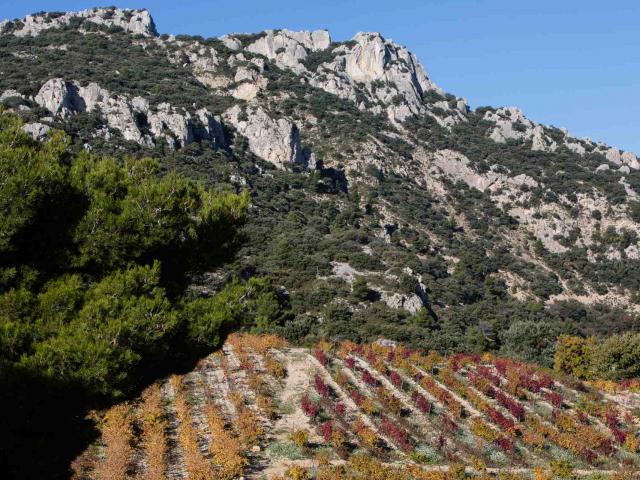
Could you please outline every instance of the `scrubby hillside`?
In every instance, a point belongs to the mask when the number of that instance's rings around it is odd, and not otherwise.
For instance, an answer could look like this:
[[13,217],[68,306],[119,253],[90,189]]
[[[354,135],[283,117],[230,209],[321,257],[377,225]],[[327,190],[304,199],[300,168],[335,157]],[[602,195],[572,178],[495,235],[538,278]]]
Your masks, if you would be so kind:
[[[209,183],[224,182],[252,192],[251,220],[245,230],[246,243],[233,267],[221,273],[232,276],[268,275],[290,303],[293,320],[277,327],[290,340],[334,335],[359,340],[384,336],[444,350],[500,349],[512,355],[525,339],[521,332],[537,335],[527,359],[549,362],[548,348],[559,333],[603,334],[635,327],[640,277],[638,250],[640,165],[635,154],[572,136],[565,130],[533,123],[516,108],[469,108],[464,100],[437,87],[411,52],[376,33],[359,33],[350,41],[334,42],[327,31],[301,32],[278,30],[213,38],[159,35],[147,11],[96,9],[73,14],[45,13],[3,23],[0,38],[0,89],[3,105],[23,115],[28,133],[42,139],[52,127],[62,128],[73,137],[73,148],[115,155],[151,155],[165,167]],[[218,288],[219,273],[200,278],[196,287],[205,292]]]
[[404,479],[452,479],[475,478],[528,479],[572,478],[576,475],[591,478],[635,478],[640,464],[638,411],[640,395],[626,391],[607,394],[583,383],[528,365],[489,355],[454,355],[445,359],[434,352],[427,354],[387,342],[361,346],[347,342],[334,347],[324,342],[311,349],[290,347],[275,337],[241,336],[232,336],[220,351],[202,360],[196,370],[185,375],[170,377],[149,387],[139,399],[113,407],[104,415],[101,439],[74,462],[75,478],[204,478],[231,479],[235,478]]

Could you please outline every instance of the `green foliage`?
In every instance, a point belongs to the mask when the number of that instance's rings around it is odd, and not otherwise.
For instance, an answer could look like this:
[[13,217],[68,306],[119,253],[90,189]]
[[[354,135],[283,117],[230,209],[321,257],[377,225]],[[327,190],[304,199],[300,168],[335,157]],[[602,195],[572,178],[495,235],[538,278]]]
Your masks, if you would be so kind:
[[21,121],[16,117],[8,115],[0,115],[0,176],[3,180],[0,184],[0,255],[4,257],[11,253],[15,253],[19,246],[20,234],[30,227],[38,228],[39,213],[48,213],[47,209],[59,207],[56,203],[68,188],[64,167],[66,140],[61,133],[56,133],[40,148],[34,148],[33,142],[27,135],[20,132]]
[[326,49],[310,52],[304,60],[303,63],[308,70],[313,71],[317,71],[319,66],[325,63],[332,63],[337,55],[333,50],[339,45],[332,44]]
[[594,351],[591,363],[593,366],[596,378],[601,378],[617,380],[640,377],[640,333],[627,332],[619,335],[613,335],[600,341]]
[[500,353],[515,358],[528,362],[537,363],[548,367],[552,367],[552,361],[555,350],[556,340],[561,333],[565,333],[566,327],[557,322],[545,321],[518,321],[511,324],[509,328],[501,334],[502,347]]
[[[96,394],[107,396],[118,396],[135,386],[142,362],[157,362],[163,360],[169,347],[168,340],[174,332],[177,324],[177,315],[163,289],[159,287],[160,269],[158,262],[153,266],[136,266],[123,271],[117,271],[92,284],[85,294],[83,306],[70,321],[64,323],[56,333],[33,346],[33,354],[22,358],[21,364],[51,378],[67,383],[81,385]],[[46,317],[41,320],[46,323]]]
[[[228,237],[224,227],[242,214],[248,203],[248,197],[228,194],[213,194],[204,190],[202,186],[184,178],[173,172],[159,179],[159,164],[149,159],[137,160],[127,159],[122,167],[111,159],[99,159],[86,155],[80,155],[74,162],[71,169],[71,182],[89,203],[89,207],[74,230],[74,238],[78,246],[77,266],[84,267],[91,265],[102,270],[120,267],[132,261],[148,261],[153,258],[168,263],[175,259],[182,261],[191,255],[197,254],[201,262],[201,255],[215,253],[216,243],[227,246]],[[212,235],[219,237],[212,242]]]
[[[249,196],[225,192],[215,193],[172,172],[162,176],[157,162],[128,158],[123,162],[82,153],[74,157],[68,153],[68,138],[55,131],[45,143],[34,142],[21,129],[21,121],[9,114],[0,114],[0,175],[4,180],[0,185],[0,269],[3,278],[0,287],[0,365],[26,369],[51,380],[69,384],[89,395],[119,396],[134,388],[147,369],[166,360],[178,333],[184,330],[194,343],[186,348],[215,347],[229,328],[257,320],[264,323],[278,317],[280,305],[272,290],[269,304],[263,298],[271,288],[265,280],[245,284],[234,283],[220,294],[221,298],[181,300],[190,273],[198,268],[212,268],[230,258],[239,226],[243,223]],[[237,298],[256,298],[255,304],[241,315],[229,309],[230,289]]]
[[554,368],[558,371],[569,374],[580,379],[588,379],[593,378],[593,367],[592,360],[594,357],[594,351],[597,347],[595,338],[584,339],[576,336],[561,335],[557,341],[556,351],[554,359]]
[[352,284],[352,289],[351,296],[354,301],[359,302],[365,301],[368,299],[370,292],[366,279],[363,277],[357,277]]
[[629,202],[629,214],[632,219],[636,222],[640,222],[640,202],[636,201],[631,201],[633,202]]
[[[182,62],[175,64],[170,61],[166,50],[154,42],[142,44],[134,36],[122,31],[103,31],[101,26],[76,18],[75,22],[84,22],[83,28],[89,33],[80,32],[77,25],[72,22],[63,28],[47,30],[36,36],[16,37],[9,35],[0,35],[0,62],[3,74],[0,80],[0,91],[15,87],[24,93],[35,95],[46,80],[57,77],[77,80],[84,85],[99,79],[100,86],[116,94],[127,94],[133,96],[145,96],[153,106],[166,101],[177,107],[192,107],[194,103],[200,108],[205,107],[214,112],[221,112],[230,106],[229,98],[216,95],[199,82],[187,69],[181,68]],[[12,52],[27,50],[39,59],[35,63],[32,56],[16,57]],[[212,46],[224,57],[226,53],[220,41],[211,41]],[[66,49],[63,56],[57,48],[63,45]]]
[[187,333],[181,341],[185,341],[185,348],[195,345],[201,346],[203,352],[207,352],[221,344],[225,334],[234,329],[244,327],[249,328],[256,334],[275,331],[279,327],[284,324],[289,317],[288,305],[278,295],[267,278],[252,277],[248,281],[243,283],[236,279],[227,284],[220,292],[211,297],[201,297],[184,301],[180,314],[183,318]]

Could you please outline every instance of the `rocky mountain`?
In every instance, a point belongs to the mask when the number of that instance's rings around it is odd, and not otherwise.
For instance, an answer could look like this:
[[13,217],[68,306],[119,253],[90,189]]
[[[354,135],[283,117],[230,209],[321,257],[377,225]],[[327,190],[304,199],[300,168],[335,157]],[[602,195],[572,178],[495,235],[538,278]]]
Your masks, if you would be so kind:
[[[252,220],[245,233],[247,241],[232,271],[215,273],[271,276],[292,308],[293,319],[282,327],[289,338],[332,334],[360,339],[381,334],[403,340],[436,342],[443,350],[480,345],[507,346],[524,326],[549,321],[545,336],[564,331],[607,332],[632,328],[639,307],[640,267],[638,236],[640,229],[640,161],[635,154],[570,134],[567,130],[533,122],[515,107],[471,109],[463,98],[445,92],[432,81],[414,54],[378,33],[359,33],[347,42],[335,42],[327,31],[268,30],[257,34],[229,34],[219,38],[159,35],[148,11],[105,8],[72,13],[40,13],[0,23],[0,101],[25,118],[25,131],[43,141],[52,127],[67,131],[75,148],[116,155],[154,156],[166,166],[210,183],[221,182],[252,191]],[[215,287],[220,275],[193,279],[193,289],[203,292]]]

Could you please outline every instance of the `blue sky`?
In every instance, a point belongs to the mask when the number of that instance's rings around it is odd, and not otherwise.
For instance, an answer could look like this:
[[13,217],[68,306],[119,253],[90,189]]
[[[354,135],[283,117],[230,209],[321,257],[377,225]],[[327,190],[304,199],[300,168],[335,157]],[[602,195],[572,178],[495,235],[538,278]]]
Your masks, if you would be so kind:
[[532,120],[567,128],[576,136],[587,136],[640,154],[640,0],[537,0],[533,2],[522,0],[320,0],[258,0],[240,1],[218,0],[130,0],[88,1],[54,0],[0,0],[0,18],[15,18],[38,10],[74,10],[96,6],[145,7],[150,10],[161,33],[181,33],[217,36],[230,32],[254,32],[269,28],[312,29],[327,27],[336,41],[351,38],[357,31],[378,31],[415,52],[434,81],[447,91],[466,98],[473,107],[484,105],[518,105]]

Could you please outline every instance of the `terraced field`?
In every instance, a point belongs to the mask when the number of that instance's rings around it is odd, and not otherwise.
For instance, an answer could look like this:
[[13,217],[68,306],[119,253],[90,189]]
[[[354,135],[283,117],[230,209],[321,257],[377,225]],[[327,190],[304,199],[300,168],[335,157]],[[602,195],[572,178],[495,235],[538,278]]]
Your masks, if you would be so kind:
[[294,348],[274,336],[233,335],[221,350],[202,360],[195,370],[183,376],[172,376],[149,387],[137,400],[118,405],[100,415],[102,438],[74,462],[75,479],[208,479],[261,478],[322,479],[429,479],[496,478],[505,479],[604,478],[627,479],[640,478],[640,394],[609,387],[608,392],[536,367],[489,355],[456,355],[445,359],[435,353],[416,352],[388,342],[367,345],[322,343],[310,349]]

